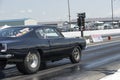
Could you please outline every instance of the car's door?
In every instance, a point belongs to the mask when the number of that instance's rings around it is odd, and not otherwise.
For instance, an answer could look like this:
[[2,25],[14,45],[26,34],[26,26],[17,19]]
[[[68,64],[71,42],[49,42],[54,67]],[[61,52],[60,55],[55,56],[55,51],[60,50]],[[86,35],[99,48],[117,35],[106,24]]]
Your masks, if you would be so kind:
[[69,39],[64,38],[64,37],[57,29],[52,27],[53,28],[44,28],[45,36],[45,37],[48,41],[50,45],[49,56],[59,56],[57,57],[62,56],[63,56],[67,55],[70,51],[70,47],[71,49],[70,44],[70,43]]
[[37,40],[38,44],[37,44],[39,49],[42,49],[43,53],[44,53],[43,56],[47,53],[48,53],[50,49],[50,45],[48,40],[47,39],[43,28],[40,28],[36,30],[36,33],[38,37],[38,42]]

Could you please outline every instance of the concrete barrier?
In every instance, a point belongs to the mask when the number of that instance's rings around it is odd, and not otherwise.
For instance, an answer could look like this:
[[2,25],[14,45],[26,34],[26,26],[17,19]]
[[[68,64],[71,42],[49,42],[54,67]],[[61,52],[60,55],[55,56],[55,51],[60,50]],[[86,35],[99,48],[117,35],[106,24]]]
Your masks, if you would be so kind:
[[[89,36],[99,34],[99,35],[103,35],[116,34],[120,34],[120,29],[111,29],[107,30],[100,30],[88,31],[84,31],[84,36]],[[81,32],[79,31],[76,31],[72,32],[62,32],[65,37],[81,37]]]

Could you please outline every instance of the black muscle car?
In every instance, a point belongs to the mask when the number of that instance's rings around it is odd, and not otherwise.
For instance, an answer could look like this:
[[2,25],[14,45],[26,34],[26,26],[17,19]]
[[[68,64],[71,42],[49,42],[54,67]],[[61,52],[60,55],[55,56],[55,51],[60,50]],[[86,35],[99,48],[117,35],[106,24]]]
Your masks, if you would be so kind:
[[65,38],[61,33],[56,27],[47,26],[43,26],[38,25],[34,26],[23,26],[11,27],[3,29],[0,30],[0,70],[2,70],[5,68],[6,64],[16,64],[17,69],[21,72],[25,74],[29,74],[37,72],[40,68],[42,68],[46,61],[54,61],[59,60],[65,58],[70,58],[71,62],[73,63],[77,63],[80,61],[81,57],[81,50],[85,49],[86,45],[86,43],[84,39],[80,38]]

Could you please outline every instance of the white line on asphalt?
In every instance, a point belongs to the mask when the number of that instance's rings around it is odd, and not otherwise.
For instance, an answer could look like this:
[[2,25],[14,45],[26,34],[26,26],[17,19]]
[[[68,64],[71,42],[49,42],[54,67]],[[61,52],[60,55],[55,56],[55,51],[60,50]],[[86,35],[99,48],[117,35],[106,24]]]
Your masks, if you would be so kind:
[[[120,80],[120,68],[118,71],[111,75],[101,78],[100,80]],[[105,44],[116,42],[120,42],[120,40],[116,41],[114,41],[102,43],[93,45],[91,45],[88,47],[95,46]]]
[[117,42],[120,42],[120,40],[116,40],[114,41],[106,42],[102,43],[92,44],[93,45],[88,45],[87,48],[89,47],[101,45],[106,44]]
[[120,80],[120,68],[118,71],[111,75],[105,77],[99,80]]
[[[85,66],[87,68],[93,67],[93,66],[96,67],[96,66],[99,66],[99,63],[101,66],[102,64],[107,64],[108,62],[112,62],[112,61],[118,60],[120,58],[120,54],[118,53],[116,55],[113,55],[113,56],[109,56],[106,58],[103,57],[103,58],[97,59],[97,62],[95,62],[93,63],[92,61],[89,65]],[[103,58],[104,58],[104,59]]]
[[[86,51],[90,51],[98,49],[107,47],[115,45],[117,45],[118,43],[115,44],[116,43],[114,42],[120,42],[120,40],[119,40],[115,41],[100,43],[98,45],[98,43],[90,45],[89,44],[85,50]],[[104,45],[106,46],[101,46],[101,45],[105,44]],[[94,47],[94,46],[98,46],[99,47]],[[114,43],[114,44],[111,44],[109,43]],[[109,45],[105,45],[106,44],[109,44]],[[90,48],[91,47],[93,48]]]

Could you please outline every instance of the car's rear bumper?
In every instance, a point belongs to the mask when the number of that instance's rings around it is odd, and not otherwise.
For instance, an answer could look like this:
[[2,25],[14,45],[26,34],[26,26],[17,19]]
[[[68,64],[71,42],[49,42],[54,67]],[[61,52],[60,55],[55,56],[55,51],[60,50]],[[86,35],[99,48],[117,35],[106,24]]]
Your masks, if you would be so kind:
[[21,55],[11,54],[0,54],[0,61],[4,60],[8,60],[6,61],[11,64],[12,63],[18,62],[22,62],[24,59],[22,58],[25,58]]
[[13,57],[13,55],[11,54],[4,54],[6,55],[0,54],[0,58],[3,59],[8,59]]

